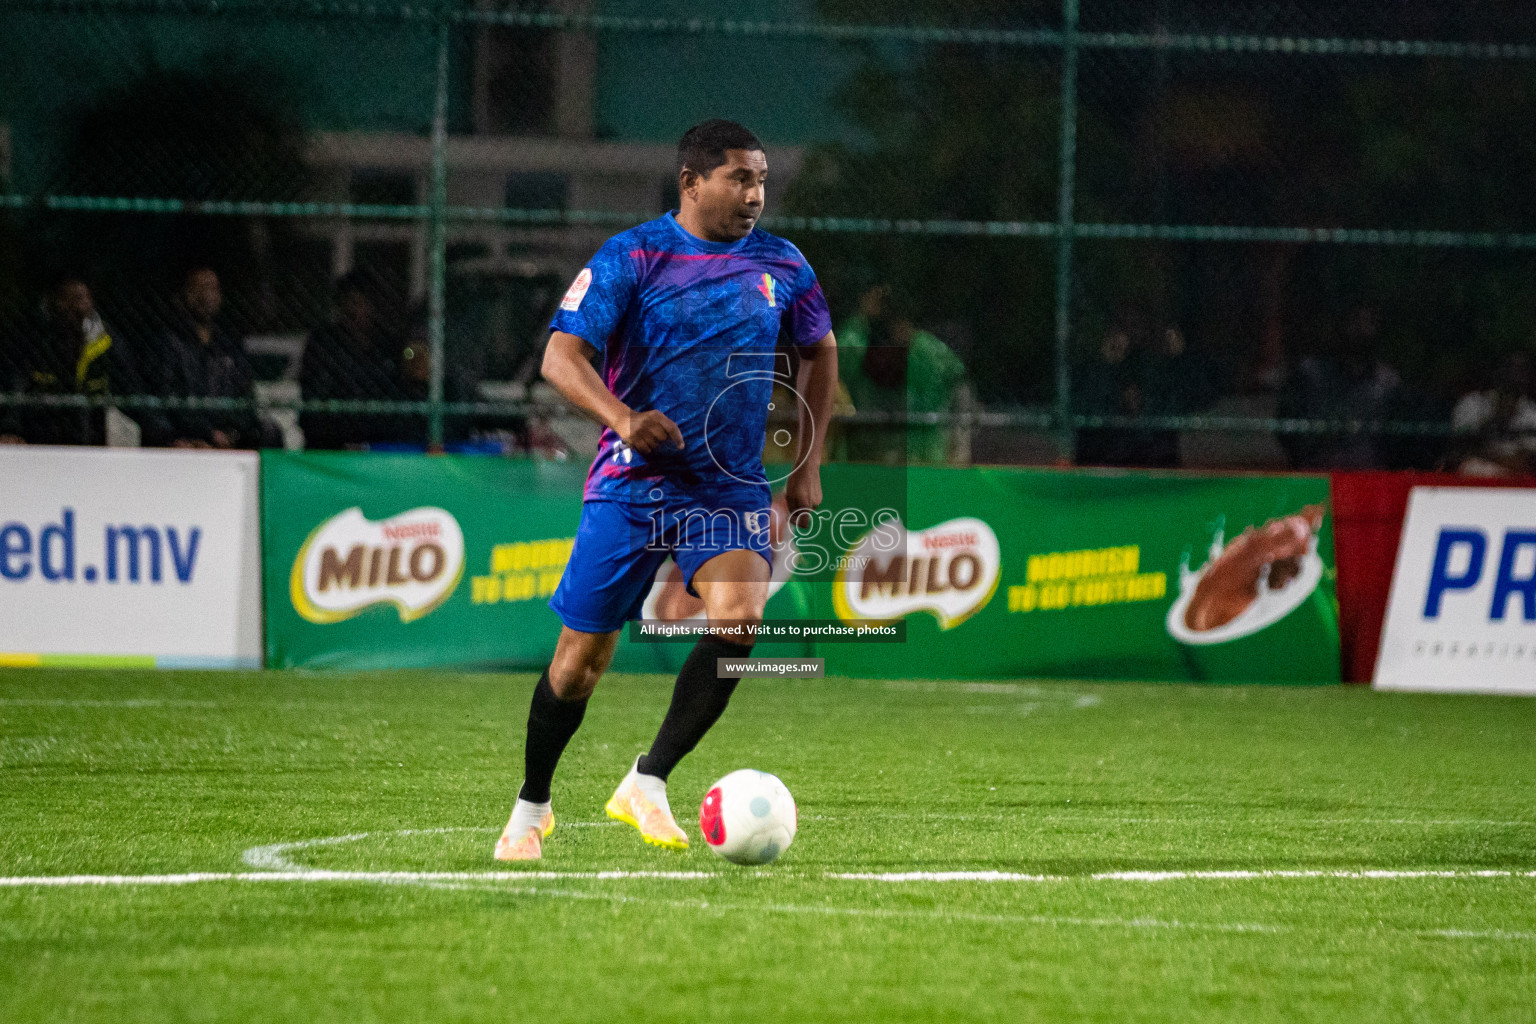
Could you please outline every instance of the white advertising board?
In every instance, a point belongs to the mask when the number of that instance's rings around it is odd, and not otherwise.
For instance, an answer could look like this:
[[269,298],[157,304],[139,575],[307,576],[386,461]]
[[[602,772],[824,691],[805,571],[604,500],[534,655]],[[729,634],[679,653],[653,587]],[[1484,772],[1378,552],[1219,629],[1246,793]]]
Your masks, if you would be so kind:
[[1503,694],[1536,694],[1536,489],[1416,488],[1412,491],[1399,547],[1374,681],[1377,689]]
[[89,664],[170,667],[259,667],[261,659],[258,456],[246,453],[0,446],[0,666]]

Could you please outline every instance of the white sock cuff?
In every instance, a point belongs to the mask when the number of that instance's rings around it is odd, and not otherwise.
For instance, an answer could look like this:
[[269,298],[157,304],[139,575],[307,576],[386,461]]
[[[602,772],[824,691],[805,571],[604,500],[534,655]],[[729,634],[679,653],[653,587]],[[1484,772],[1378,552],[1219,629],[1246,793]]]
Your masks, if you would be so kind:
[[551,809],[551,802],[535,803],[518,798],[514,806],[508,827],[515,833],[520,832],[531,827],[542,827],[544,817]]
[[666,790],[667,782],[659,777],[638,772],[638,757],[636,765],[631,768],[630,775],[647,798],[669,813],[671,813]]

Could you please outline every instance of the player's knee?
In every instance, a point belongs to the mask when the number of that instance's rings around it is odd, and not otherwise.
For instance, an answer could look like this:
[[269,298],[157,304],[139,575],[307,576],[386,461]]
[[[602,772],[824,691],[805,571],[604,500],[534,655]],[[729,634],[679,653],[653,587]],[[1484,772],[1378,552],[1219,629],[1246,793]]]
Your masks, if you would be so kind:
[[559,667],[552,665],[550,671],[550,685],[557,698],[564,701],[584,700],[590,696],[603,672],[603,668],[578,663]]
[[582,700],[590,696],[611,661],[612,651],[599,649],[570,652],[558,650],[549,670],[551,688],[560,700]]

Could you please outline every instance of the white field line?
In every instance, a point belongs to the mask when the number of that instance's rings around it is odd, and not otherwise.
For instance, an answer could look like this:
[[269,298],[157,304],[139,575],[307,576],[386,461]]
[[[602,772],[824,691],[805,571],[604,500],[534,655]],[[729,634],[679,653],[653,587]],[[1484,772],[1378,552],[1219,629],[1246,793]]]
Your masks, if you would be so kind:
[[990,871],[829,873],[823,876],[828,879],[890,883],[932,882],[1036,883],[1057,882],[1105,881],[1153,883],[1171,881],[1298,879],[1340,879],[1383,880],[1428,878],[1449,879],[1500,878],[1536,878],[1536,871],[1431,869],[1363,869],[1347,870],[1325,869],[1240,869],[1236,870],[1192,870],[1103,872],[1084,875],[1049,875]]
[[1237,820],[1245,824],[1294,825],[1337,825],[1341,826],[1382,825],[1428,827],[1459,826],[1480,826],[1536,828],[1536,819],[1520,821],[1486,819],[1353,818],[1245,818],[1216,816],[1192,818],[1175,818],[1095,817],[1064,815],[1045,816],[1040,820],[1063,821],[1080,821],[1086,824],[1106,822],[1140,824],[1229,824]]
[[[477,827],[444,827],[423,829],[407,829],[373,833],[364,832],[345,835],[279,843],[249,848],[242,855],[242,861],[249,867],[272,872],[300,872],[311,870],[288,859],[286,854],[290,851],[345,844],[373,838],[470,832],[495,833],[495,828]],[[621,824],[613,821],[580,822],[558,821],[558,827],[606,827]]]
[[220,702],[205,700],[166,698],[83,699],[37,698],[0,698],[0,706],[30,707],[119,708],[185,707],[213,708],[221,706]]
[[1507,941],[1525,941],[1536,940],[1536,932],[1526,932],[1494,930],[1439,929],[1421,931],[1416,934],[1424,936],[1457,939],[1489,939]]
[[1093,707],[1101,704],[1103,700],[1101,695],[1064,687],[1050,687],[1028,684],[976,682],[964,683],[944,683],[933,681],[889,680],[882,685],[889,691],[931,693],[955,693],[990,696],[1020,696],[1041,699],[1069,701],[1077,708]]
[[1145,817],[1101,816],[1090,813],[1031,815],[1012,812],[913,812],[872,810],[855,813],[803,815],[802,820],[840,821],[871,818],[925,820],[998,822],[1013,826],[1038,822],[1079,823],[1084,825],[1121,824],[1162,824],[1184,826],[1207,824],[1229,825],[1237,822],[1275,826],[1312,825],[1336,825],[1341,826],[1384,825],[1429,827],[1452,826],[1486,826],[1536,828],[1536,819],[1527,820],[1382,818],[1353,817],[1313,818],[1259,817],[1232,815],[1216,815],[1192,817]]
[[485,882],[536,880],[598,880],[641,879],[690,881],[719,877],[719,872],[685,871],[526,871],[441,872],[391,871],[341,871],[303,869],[294,871],[194,872],[175,874],[141,875],[0,876],[0,887],[115,886],[157,885],[170,886],[215,882],[342,882],[389,883]]
[[325,870],[297,867],[292,869],[233,872],[197,872],[154,874],[0,876],[0,887],[134,886],[168,886],[215,882],[257,882],[502,883],[529,880],[621,880],[636,879],[696,881],[719,878],[819,878],[828,880],[877,882],[886,884],[976,882],[986,883],[1159,882],[1187,880],[1347,879],[1362,880],[1536,878],[1536,871],[1427,869],[1162,871],[1105,872],[1088,875],[1047,875],[986,871],[871,873],[825,873],[818,876],[785,872],[657,871],[633,870],[565,871],[517,870],[466,872]]
[[[445,827],[335,836],[252,847],[242,855],[247,865],[268,870],[135,875],[0,876],[0,888],[45,888],[95,886],[172,886],[221,882],[265,882],[406,884],[441,890],[475,890],[505,894],[656,905],[703,911],[805,914],[851,918],[912,919],[988,924],[1111,929],[1147,929],[1246,934],[1276,934],[1295,930],[1286,926],[1235,922],[1189,922],[1148,918],[1086,918],[1069,916],[986,914],[938,908],[864,908],[776,903],[762,904],[653,897],[536,886],[528,882],[654,880],[695,882],[718,878],[806,878],[818,876],[785,872],[651,871],[638,870],[574,871],[518,870],[460,872],[319,870],[296,864],[285,855],[290,851],[343,844],[378,837],[495,831],[484,827]],[[821,879],[898,883],[921,882],[1012,882],[1035,883],[1086,881],[1158,882],[1180,880],[1314,879],[1536,878],[1536,871],[1426,869],[1278,870],[1110,871],[1078,876],[1032,874],[992,871],[872,873],[822,873]],[[1536,941],[1536,933],[1500,930],[1441,929],[1413,931],[1421,937],[1459,940]],[[609,822],[565,822],[569,825],[596,826]]]
[[[793,872],[649,871],[616,870],[582,871],[508,870],[468,872],[324,870],[296,863],[287,856],[292,851],[347,844],[373,838],[495,831],[485,827],[443,827],[357,833],[256,846],[243,851],[242,860],[253,872],[196,872],[132,875],[0,876],[0,887],[182,885],[209,882],[364,882],[461,885],[495,883],[497,887],[528,880],[615,880],[638,879],[697,881],[714,878],[810,878],[844,881],[869,881],[889,884],[974,882],[1038,884],[1042,883],[1093,882],[1158,883],[1172,881],[1229,881],[1289,879],[1347,879],[1354,880],[1536,878],[1536,870],[1484,869],[1229,869],[1102,872],[1082,875],[1058,875],[993,871],[827,872],[816,876]],[[564,826],[604,826],[612,822],[563,822]],[[842,908],[826,908],[828,912],[842,912]]]

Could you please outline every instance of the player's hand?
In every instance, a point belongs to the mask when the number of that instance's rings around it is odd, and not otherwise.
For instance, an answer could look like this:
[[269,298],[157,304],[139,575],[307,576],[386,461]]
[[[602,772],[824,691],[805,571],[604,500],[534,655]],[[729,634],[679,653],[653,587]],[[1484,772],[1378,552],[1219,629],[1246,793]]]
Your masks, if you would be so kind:
[[615,429],[627,445],[644,454],[648,454],[664,443],[670,443],[675,450],[682,450],[685,446],[684,439],[677,425],[663,413],[653,410],[639,412],[629,411]]
[[792,472],[786,483],[785,495],[787,515],[790,524],[803,529],[808,526],[810,516],[821,504],[823,498],[818,466]]

